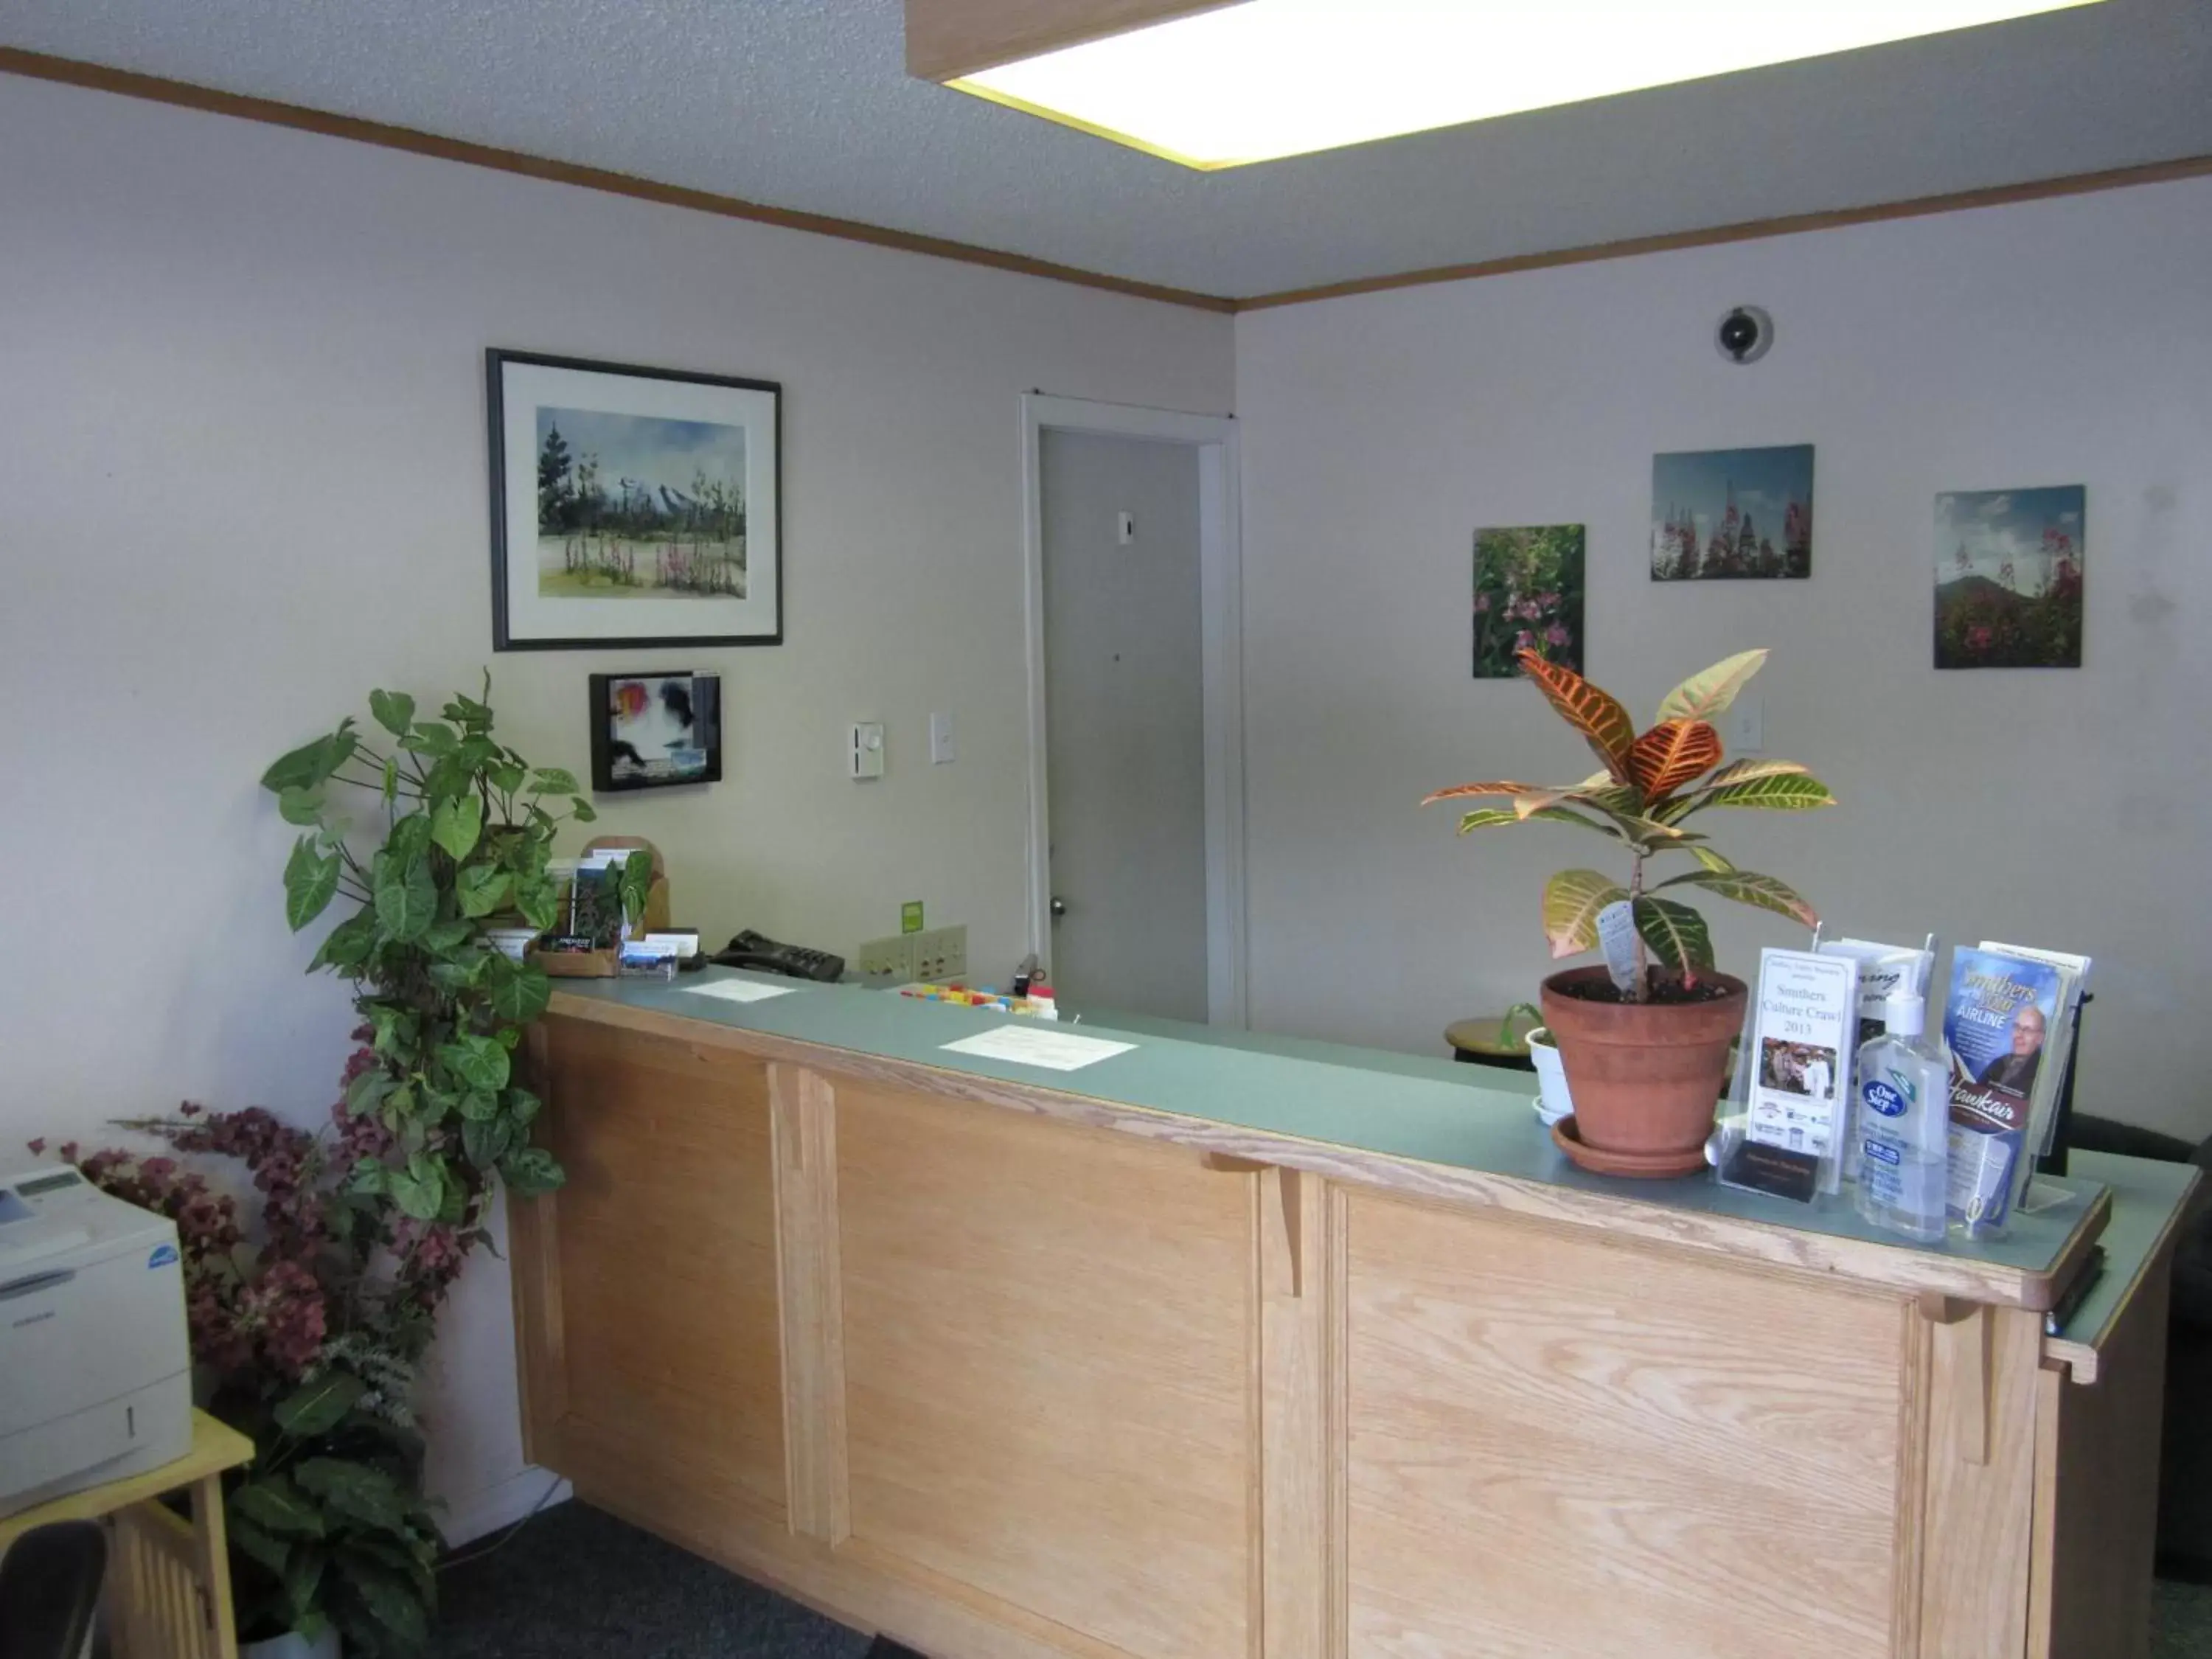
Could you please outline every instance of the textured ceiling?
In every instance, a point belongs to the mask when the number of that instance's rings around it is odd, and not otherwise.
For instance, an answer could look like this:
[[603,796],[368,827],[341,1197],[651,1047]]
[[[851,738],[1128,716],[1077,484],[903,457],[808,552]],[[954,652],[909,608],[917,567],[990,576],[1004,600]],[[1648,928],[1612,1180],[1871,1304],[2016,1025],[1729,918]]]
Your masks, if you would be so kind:
[[2123,0],[1999,26],[1218,173],[1201,174],[904,76],[898,0],[0,0],[0,43],[791,208],[957,240],[1138,280],[1239,297],[1342,280],[2212,154],[2212,0]]

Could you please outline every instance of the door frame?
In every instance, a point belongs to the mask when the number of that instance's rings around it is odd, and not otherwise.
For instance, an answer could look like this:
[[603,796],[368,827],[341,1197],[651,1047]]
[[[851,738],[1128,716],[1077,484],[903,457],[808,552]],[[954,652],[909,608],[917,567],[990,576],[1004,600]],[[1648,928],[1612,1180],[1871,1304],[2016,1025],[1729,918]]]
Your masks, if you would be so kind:
[[1241,1029],[1248,1024],[1245,799],[1244,793],[1238,431],[1233,418],[1030,393],[1021,398],[1024,587],[1029,718],[1028,946],[1048,964],[1051,960],[1041,438],[1046,429],[1185,444],[1195,447],[1199,462],[1208,1022]]

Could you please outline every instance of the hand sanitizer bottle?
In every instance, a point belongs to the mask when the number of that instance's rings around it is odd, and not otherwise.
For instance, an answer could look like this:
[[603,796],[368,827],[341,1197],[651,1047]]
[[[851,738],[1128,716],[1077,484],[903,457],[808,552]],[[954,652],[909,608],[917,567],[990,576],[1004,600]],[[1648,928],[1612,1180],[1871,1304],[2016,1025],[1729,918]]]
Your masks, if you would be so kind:
[[1942,1054],[1925,1039],[1925,1000],[1918,995],[1892,995],[1884,1001],[1885,1032],[1860,1047],[1855,1074],[1859,1092],[1856,1125],[1862,1154],[1857,1206],[1864,1219],[1923,1243],[1941,1243],[1946,1233],[1949,1072]]

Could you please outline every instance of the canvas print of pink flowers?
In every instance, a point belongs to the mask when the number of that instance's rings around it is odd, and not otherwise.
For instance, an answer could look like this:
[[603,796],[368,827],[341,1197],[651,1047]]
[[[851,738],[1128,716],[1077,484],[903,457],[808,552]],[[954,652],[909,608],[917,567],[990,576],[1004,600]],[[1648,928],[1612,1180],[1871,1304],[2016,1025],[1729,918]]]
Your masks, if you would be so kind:
[[1814,447],[1807,445],[1658,454],[1654,457],[1651,562],[1653,580],[1809,578],[1813,532]]
[[1517,678],[1516,653],[1528,649],[1579,673],[1583,671],[1585,526],[1573,525],[1484,529],[1474,534],[1473,578],[1473,674],[1475,678]]

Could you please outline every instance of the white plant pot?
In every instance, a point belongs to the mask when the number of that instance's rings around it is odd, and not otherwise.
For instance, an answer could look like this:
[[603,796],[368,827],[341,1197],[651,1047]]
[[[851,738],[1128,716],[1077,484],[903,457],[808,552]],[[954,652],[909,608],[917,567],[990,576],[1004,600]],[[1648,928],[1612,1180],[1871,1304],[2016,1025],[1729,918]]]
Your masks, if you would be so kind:
[[240,1659],[340,1659],[341,1644],[336,1628],[327,1627],[319,1638],[310,1640],[295,1632],[242,1645]]
[[1540,1083],[1540,1091],[1534,1103],[1538,1118],[1548,1127],[1572,1114],[1573,1108],[1562,1060],[1547,1027],[1538,1027],[1528,1032],[1525,1041]]

